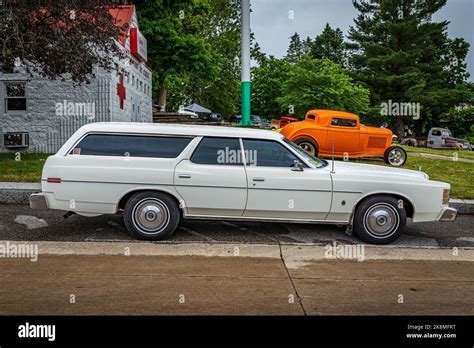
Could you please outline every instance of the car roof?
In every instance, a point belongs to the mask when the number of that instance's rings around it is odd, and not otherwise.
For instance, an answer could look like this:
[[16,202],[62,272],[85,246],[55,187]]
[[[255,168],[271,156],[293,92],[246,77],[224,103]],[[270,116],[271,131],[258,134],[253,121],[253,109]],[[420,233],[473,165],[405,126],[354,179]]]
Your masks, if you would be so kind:
[[312,114],[316,114],[316,116],[323,118],[338,116],[350,119],[354,119],[358,120],[359,118],[358,116],[352,113],[350,113],[342,111],[330,110],[315,109],[307,112],[307,114],[311,113]]
[[248,128],[225,126],[198,125],[176,124],[154,123],[116,122],[100,122],[84,125],[80,130],[85,134],[91,132],[126,133],[158,134],[173,135],[208,136],[230,137],[259,138],[279,140],[284,137],[279,133],[274,131]]

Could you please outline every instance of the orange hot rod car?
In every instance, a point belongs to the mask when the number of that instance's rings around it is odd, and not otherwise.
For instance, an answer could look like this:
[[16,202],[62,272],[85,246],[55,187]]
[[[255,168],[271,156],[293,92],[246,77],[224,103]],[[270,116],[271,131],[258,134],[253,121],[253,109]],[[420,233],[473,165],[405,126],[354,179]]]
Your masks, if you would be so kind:
[[333,156],[339,158],[382,157],[386,163],[395,166],[401,166],[407,161],[407,155],[404,149],[398,146],[392,146],[392,133],[389,129],[372,127],[361,124],[358,115],[345,112],[328,110],[311,110],[307,112],[304,121],[294,122],[287,125],[281,130],[281,134],[297,144],[302,148],[315,156],[328,157]]

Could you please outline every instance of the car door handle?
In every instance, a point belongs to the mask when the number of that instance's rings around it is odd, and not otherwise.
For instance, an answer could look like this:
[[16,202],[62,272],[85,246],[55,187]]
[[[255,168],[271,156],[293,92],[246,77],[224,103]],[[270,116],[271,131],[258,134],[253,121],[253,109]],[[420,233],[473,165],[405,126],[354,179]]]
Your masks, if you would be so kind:
[[261,177],[257,177],[253,178],[253,181],[256,182],[261,182],[265,181],[265,179]]
[[180,178],[187,179],[191,178],[191,175],[189,174],[179,174],[178,177]]

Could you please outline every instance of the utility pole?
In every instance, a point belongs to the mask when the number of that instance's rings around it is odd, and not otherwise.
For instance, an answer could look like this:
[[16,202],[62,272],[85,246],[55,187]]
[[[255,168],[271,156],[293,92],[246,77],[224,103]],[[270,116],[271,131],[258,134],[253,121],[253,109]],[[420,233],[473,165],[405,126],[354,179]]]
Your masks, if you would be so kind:
[[242,118],[239,124],[241,126],[249,126],[253,125],[250,115],[251,115],[251,91],[250,68],[250,0],[241,0],[241,94],[242,92],[241,101],[241,114]]

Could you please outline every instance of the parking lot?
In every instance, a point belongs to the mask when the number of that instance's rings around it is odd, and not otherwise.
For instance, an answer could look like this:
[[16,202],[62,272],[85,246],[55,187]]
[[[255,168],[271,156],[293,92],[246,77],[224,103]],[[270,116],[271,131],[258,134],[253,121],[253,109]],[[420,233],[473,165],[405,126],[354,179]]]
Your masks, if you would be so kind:
[[[62,212],[48,211],[34,211],[25,205],[0,205],[0,240],[47,241],[130,241],[131,237],[126,230],[121,216],[111,215],[90,218],[74,215],[65,219]],[[292,243],[320,243],[324,244],[336,241],[343,243],[361,243],[355,236],[346,236],[344,227],[325,225],[240,222],[207,221],[201,220],[184,220],[174,235],[163,243],[206,242],[261,243],[265,244]],[[401,247],[405,246],[414,247],[474,247],[474,215],[459,215],[455,222],[442,223],[438,222],[428,223],[408,223],[407,232],[392,245]]]

